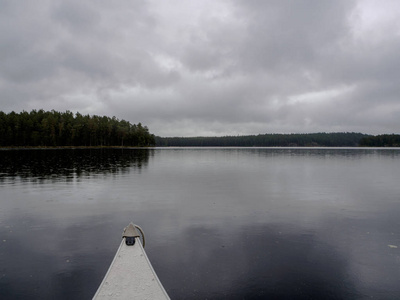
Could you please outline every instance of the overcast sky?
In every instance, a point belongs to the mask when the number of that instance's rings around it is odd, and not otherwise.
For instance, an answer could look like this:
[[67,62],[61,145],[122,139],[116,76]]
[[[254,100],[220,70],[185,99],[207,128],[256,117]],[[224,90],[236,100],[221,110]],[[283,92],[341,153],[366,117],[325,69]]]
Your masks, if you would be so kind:
[[131,0],[127,1],[79,0],[44,0],[26,1],[0,0],[0,110],[7,112],[37,109],[79,112],[83,114],[115,116],[133,123],[141,122],[149,127],[151,133],[162,136],[234,135],[268,133],[295,133],[351,131],[374,134],[387,133],[400,133],[400,1],[396,0],[334,0]]

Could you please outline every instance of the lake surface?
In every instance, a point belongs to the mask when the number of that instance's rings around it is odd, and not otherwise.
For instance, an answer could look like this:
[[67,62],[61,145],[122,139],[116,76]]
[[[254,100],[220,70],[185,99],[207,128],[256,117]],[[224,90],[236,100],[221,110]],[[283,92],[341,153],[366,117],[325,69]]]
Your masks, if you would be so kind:
[[146,251],[161,281],[172,299],[400,299],[400,149],[334,148],[157,148],[147,149],[3,150],[0,156],[0,299],[91,299],[104,276],[119,245],[123,228],[131,221],[140,225],[146,233]]

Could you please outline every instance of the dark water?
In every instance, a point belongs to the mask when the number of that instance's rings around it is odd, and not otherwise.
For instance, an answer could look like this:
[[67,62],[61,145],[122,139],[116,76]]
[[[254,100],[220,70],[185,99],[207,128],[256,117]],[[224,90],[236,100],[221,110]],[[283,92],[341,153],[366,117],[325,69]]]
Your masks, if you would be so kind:
[[266,148],[232,149],[25,150],[0,152],[0,299],[91,299],[101,281],[119,245],[122,230],[131,220],[144,228],[147,239],[146,251],[156,271],[172,299],[400,299],[400,149],[270,149]]

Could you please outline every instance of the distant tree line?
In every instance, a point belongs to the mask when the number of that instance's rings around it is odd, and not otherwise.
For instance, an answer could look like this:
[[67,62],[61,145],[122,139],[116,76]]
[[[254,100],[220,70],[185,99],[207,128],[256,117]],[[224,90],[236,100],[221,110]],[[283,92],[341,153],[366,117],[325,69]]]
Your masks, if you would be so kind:
[[255,146],[266,147],[272,147],[276,146],[287,147],[318,146],[336,147],[347,146],[358,146],[361,139],[367,137],[364,133],[321,133],[299,134],[266,134],[242,136],[205,137],[156,137],[156,146],[215,146],[228,147],[232,146],[241,147],[251,147]]
[[94,115],[83,115],[79,113],[74,114],[69,111],[63,112],[38,110],[33,110],[29,112],[24,111],[20,113],[13,112],[6,114],[0,110],[0,146],[153,146],[155,142],[154,134],[150,134],[148,128],[140,123],[136,125],[124,120],[120,120],[115,117],[100,116]]
[[371,136],[365,137],[360,140],[360,146],[373,147],[400,147],[400,135],[394,134],[385,134],[383,135]]

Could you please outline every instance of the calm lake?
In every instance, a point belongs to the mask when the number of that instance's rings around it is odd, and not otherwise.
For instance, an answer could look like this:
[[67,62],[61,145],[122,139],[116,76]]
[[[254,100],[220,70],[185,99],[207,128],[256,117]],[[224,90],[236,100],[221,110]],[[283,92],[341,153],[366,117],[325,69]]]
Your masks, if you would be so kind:
[[141,149],[0,150],[0,299],[91,299],[104,276],[119,245],[123,228],[132,221],[142,227],[146,234],[146,251],[161,281],[172,299],[400,299],[400,149],[336,148],[157,148]]

